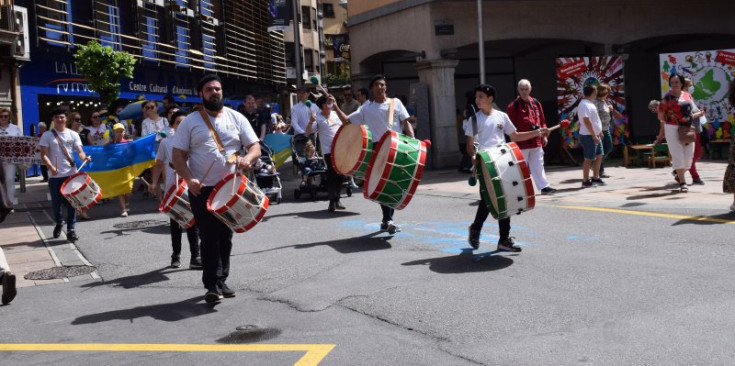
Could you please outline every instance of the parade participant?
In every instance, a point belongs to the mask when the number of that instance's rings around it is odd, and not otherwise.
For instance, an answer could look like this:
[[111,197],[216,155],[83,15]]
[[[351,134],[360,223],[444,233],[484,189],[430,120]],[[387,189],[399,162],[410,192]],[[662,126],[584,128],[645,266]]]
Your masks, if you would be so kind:
[[11,271],[6,258],[3,251],[2,247],[0,247],[0,281],[2,285],[2,295],[0,299],[2,305],[7,305],[14,299],[17,294],[16,283],[16,278],[15,274]]
[[[693,120],[697,119],[704,114],[700,111],[696,111],[694,103],[690,96],[683,91],[684,82],[684,77],[678,74],[670,75],[669,82],[670,90],[664,97],[659,106],[658,115],[658,119],[662,122],[656,139],[653,144],[661,142],[665,136],[671,158],[673,167],[676,173],[676,180],[680,186],[680,192],[684,193],[689,192],[684,175],[686,170],[690,169],[693,159],[695,147],[693,143],[680,141],[679,134],[679,125],[691,125]],[[672,102],[677,105],[678,112],[670,113],[669,109]],[[680,119],[684,119],[683,123]]]
[[91,161],[91,157],[87,156],[82,149],[82,144],[78,133],[66,128],[66,110],[57,107],[51,114],[53,124],[52,128],[44,133],[39,142],[41,153],[41,158],[48,168],[50,173],[50,178],[48,184],[51,197],[55,225],[52,237],[57,238],[61,235],[63,218],[62,206],[67,204],[67,214],[66,218],[67,226],[67,239],[73,242],[79,239],[75,231],[76,217],[76,209],[61,195],[61,187],[65,180],[76,171],[76,165],[73,158],[73,151],[76,151],[80,159],[87,162]]
[[89,133],[87,136],[87,141],[89,145],[100,146],[108,144],[108,136],[105,135],[108,130],[107,125],[101,123],[101,116],[100,111],[94,111],[90,116],[88,126]]
[[[593,102],[597,96],[597,88],[591,84],[583,87],[584,98],[580,103],[577,109],[579,121],[579,131],[580,141],[582,145],[584,158],[583,167],[583,187],[590,187],[594,184],[604,185],[605,184],[600,177],[600,167],[603,155],[602,138],[602,123],[600,119],[598,111]],[[589,173],[591,167],[593,174],[593,178],[589,179]]]
[[256,133],[261,140],[264,138],[267,131],[267,122],[264,122],[261,116],[261,111],[256,108],[256,101],[254,95],[247,95],[245,99],[244,108],[240,112],[246,117],[250,124],[252,128]]
[[[48,170],[45,164],[41,163],[40,166],[42,177],[42,182],[48,182],[49,177],[48,174]],[[43,133],[47,131],[47,127],[45,122],[39,122],[38,125],[38,132],[36,136],[40,138],[43,134]],[[83,142],[84,144],[84,139]]]
[[355,112],[361,106],[360,102],[353,98],[353,92],[350,86],[345,86],[343,89],[344,103],[340,104],[340,109],[346,114],[348,115]]
[[[505,143],[505,135],[509,136],[512,141],[525,141],[539,137],[548,135],[548,129],[544,127],[535,130],[523,132],[518,132],[506,113],[493,108],[493,103],[496,98],[496,92],[493,86],[482,84],[475,88],[475,102],[479,110],[475,116],[477,123],[477,133],[479,145],[478,150],[485,150]],[[482,195],[474,222],[470,224],[468,242],[475,249],[479,248],[482,227],[490,212]],[[510,217],[498,221],[499,227],[499,238],[497,249],[503,251],[520,252],[521,248],[515,245],[514,238],[510,236]],[[472,131],[466,132],[468,153],[475,161],[476,157],[475,141]]]
[[330,94],[328,98],[323,96],[317,99],[316,104],[321,111],[317,116],[313,117],[306,129],[307,136],[314,132],[318,133],[321,145],[321,149],[327,169],[326,177],[329,202],[328,211],[332,213],[335,209],[342,210],[346,209],[340,201],[342,183],[344,180],[344,176],[338,174],[333,167],[331,157],[331,150],[332,142],[336,133],[346,118],[344,113],[339,115],[332,110],[336,105],[336,99]]
[[[130,141],[125,138],[125,126],[121,123],[116,123],[113,127],[114,134],[109,144],[111,145],[115,144],[126,143]],[[121,217],[127,217],[129,214],[129,208],[131,193],[126,193],[118,196],[121,212]]]
[[[360,107],[357,111],[348,116],[345,124],[353,123],[360,124],[366,124],[372,133],[373,142],[377,143],[388,130],[392,130],[400,133],[404,130],[408,136],[413,138],[414,134],[411,123],[416,118],[410,116],[401,101],[396,98],[387,98],[387,86],[386,77],[382,75],[377,75],[370,81],[370,87],[373,97],[373,101]],[[381,203],[382,219],[380,230],[387,231],[391,234],[401,231],[399,227],[393,222],[394,209]],[[338,108],[334,108],[340,119],[344,120],[344,113]],[[393,116],[388,116],[392,109],[394,112]],[[389,124],[391,120],[393,124]]]
[[[6,108],[0,108],[0,137],[18,137],[23,136],[21,129],[16,124],[12,123],[12,114],[10,110]],[[8,198],[8,199],[12,204],[16,204],[15,197],[15,179],[18,165],[9,163],[2,162],[2,168],[4,172],[5,178],[4,182]]]
[[[82,123],[82,118],[80,113],[76,112],[70,112],[67,118],[67,127],[74,131],[78,133],[84,146],[88,144],[87,138],[88,140],[89,131]],[[82,219],[89,220],[90,216],[88,215],[87,210],[83,210],[79,209],[81,210],[77,210],[77,216]]]
[[234,162],[237,169],[249,170],[261,155],[258,138],[247,120],[239,113],[223,106],[223,92],[220,78],[212,73],[201,79],[196,89],[203,102],[203,108],[197,113],[192,113],[184,119],[173,138],[173,159],[175,170],[187,182],[191,208],[199,228],[203,269],[202,281],[207,291],[203,299],[208,303],[219,303],[223,297],[234,297],[236,292],[227,286],[226,281],[229,274],[230,258],[233,231],[207,210],[207,200],[215,185],[232,171],[233,166],[227,162],[244,146],[247,152],[245,156],[238,156]]
[[[543,127],[547,127],[547,124],[541,103],[530,95],[532,88],[530,81],[523,79],[518,82],[517,90],[518,92],[518,97],[508,105],[507,110],[508,115],[518,132],[526,132]],[[537,188],[544,194],[549,194],[553,193],[557,190],[552,188],[547,179],[544,166],[544,152],[543,148],[549,143],[547,137],[537,137],[526,141],[519,141],[518,145],[529,167],[534,182]]]
[[155,133],[157,144],[162,138],[161,131],[166,132],[168,129],[169,123],[167,119],[158,114],[158,107],[155,101],[148,100],[143,103],[141,107],[145,118],[142,122],[141,130],[142,130],[141,136],[146,136]]
[[[177,176],[172,163],[173,145],[172,147],[173,139],[167,138],[162,141],[156,155],[156,164],[152,170],[152,183],[149,187],[150,192],[156,195],[158,194],[159,178],[163,171],[165,181],[164,192],[168,192],[169,189],[175,185]],[[172,247],[171,264],[172,269],[181,267],[180,254],[181,256],[182,234],[182,227],[172,217],[170,220],[170,231]],[[202,269],[199,245],[199,234],[197,224],[186,229],[186,233],[189,245],[190,253],[190,269]],[[187,114],[181,110],[171,115],[171,127],[174,134],[180,123],[183,121]]]
[[310,107],[306,105],[309,97],[310,91],[307,86],[303,86],[297,90],[297,94],[299,102],[291,108],[291,125],[294,131],[294,135],[304,135],[306,127],[310,120],[312,115],[316,115],[319,111],[317,107],[313,103]]

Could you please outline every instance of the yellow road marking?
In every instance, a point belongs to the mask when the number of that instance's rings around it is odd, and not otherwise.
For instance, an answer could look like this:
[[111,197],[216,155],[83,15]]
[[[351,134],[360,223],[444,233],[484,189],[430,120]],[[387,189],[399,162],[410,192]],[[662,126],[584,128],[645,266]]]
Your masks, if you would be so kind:
[[584,206],[559,206],[559,208],[568,209],[592,211],[615,213],[644,216],[676,219],[696,221],[700,221],[722,223],[735,224],[735,220],[731,220],[696,216],[692,216],[672,214],[626,210],[605,208],[590,207]]
[[230,345],[184,344],[0,344],[0,351],[53,352],[306,352],[306,354],[297,361],[293,366],[317,366],[335,346],[334,344],[264,344]]

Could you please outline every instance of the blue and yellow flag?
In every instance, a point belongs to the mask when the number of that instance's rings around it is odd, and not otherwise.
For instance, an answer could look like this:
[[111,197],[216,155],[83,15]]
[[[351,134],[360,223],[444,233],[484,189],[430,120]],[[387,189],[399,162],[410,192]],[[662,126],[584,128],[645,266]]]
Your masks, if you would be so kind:
[[274,134],[267,134],[263,141],[266,145],[272,149],[274,154],[273,159],[277,169],[291,156],[291,140],[294,135]]
[[[132,192],[134,179],[145,170],[154,166],[156,153],[155,134],[151,134],[131,142],[99,146],[83,146],[84,153],[92,157],[92,161],[84,166],[82,171],[87,172],[90,176],[102,189],[102,198],[109,198]],[[75,153],[76,166],[82,165],[79,158]]]

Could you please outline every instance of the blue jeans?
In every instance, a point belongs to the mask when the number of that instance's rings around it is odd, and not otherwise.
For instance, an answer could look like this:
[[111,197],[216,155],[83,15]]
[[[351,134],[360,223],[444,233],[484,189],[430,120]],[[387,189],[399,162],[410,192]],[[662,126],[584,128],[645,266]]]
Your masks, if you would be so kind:
[[603,155],[602,143],[595,144],[593,137],[590,135],[579,135],[580,141],[583,147],[583,151],[584,159],[591,160],[595,160],[598,155]]
[[600,171],[601,175],[604,170],[604,163],[605,159],[609,156],[613,149],[613,137],[610,129],[603,131],[603,137],[602,142],[604,155],[601,164]]
[[61,186],[68,177],[51,177],[48,182],[49,190],[52,201],[52,211],[54,220],[57,225],[61,225],[63,221],[63,217],[62,206],[67,205],[67,214],[66,218],[67,226],[67,233],[75,231],[76,215],[76,209],[61,195]]

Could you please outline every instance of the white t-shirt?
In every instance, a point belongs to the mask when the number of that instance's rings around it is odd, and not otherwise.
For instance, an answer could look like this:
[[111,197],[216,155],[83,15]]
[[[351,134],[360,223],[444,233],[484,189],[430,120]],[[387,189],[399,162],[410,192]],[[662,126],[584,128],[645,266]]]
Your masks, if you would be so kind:
[[294,134],[305,134],[306,127],[310,120],[310,115],[312,114],[316,115],[320,113],[319,109],[317,108],[315,104],[312,104],[311,107],[307,107],[304,103],[300,102],[294,106],[291,111],[291,124],[294,130]]
[[161,117],[156,122],[149,118],[144,119],[142,123],[142,132],[141,136],[146,136],[155,132],[156,136],[156,141],[159,141],[163,138],[160,134],[161,131],[165,131],[167,135],[170,133],[168,129],[169,123],[165,117]]
[[176,175],[175,170],[171,167],[172,163],[173,149],[173,139],[169,138],[161,140],[156,156],[156,160],[160,161],[164,164],[164,168],[166,177],[165,188],[166,191],[175,184],[175,179]]
[[173,147],[189,153],[188,163],[193,178],[201,180],[208,168],[213,164],[211,169],[205,180],[201,183],[205,186],[214,186],[228,174],[233,171],[233,166],[226,163],[226,158],[241,149],[259,141],[248,120],[241,114],[229,108],[225,107],[219,117],[208,116],[225,149],[225,157],[220,153],[214,140],[207,126],[199,112],[191,113],[182,121],[173,138]]
[[[506,113],[494,109],[489,116],[480,111],[476,114],[477,118],[477,141],[479,144],[479,150],[485,150],[506,143],[505,139],[505,135],[515,133],[516,129]],[[465,136],[472,136],[471,118],[469,119],[469,126],[465,131]]]
[[100,146],[108,144],[108,139],[105,138],[105,132],[107,131],[107,127],[105,124],[101,124],[97,127],[91,126],[86,127],[89,131],[88,137],[92,139],[91,144],[95,146]]
[[0,126],[0,137],[16,137],[23,136],[23,134],[19,127],[16,124],[10,123],[9,124],[6,128],[4,128]]
[[322,154],[331,154],[331,146],[337,131],[343,123],[341,121],[335,111],[331,111],[329,117],[325,117],[323,114],[319,113],[316,118],[316,127],[315,131],[319,134],[319,140],[321,144]]
[[[45,131],[39,142],[39,146],[48,148],[48,156],[50,161],[58,169],[58,174],[50,177],[53,178],[67,177],[76,172],[76,168],[73,168],[68,161],[65,154],[60,148],[57,140],[52,131]],[[69,156],[73,159],[76,148],[82,146],[81,140],[78,133],[67,128],[62,132],[57,132],[60,140],[63,142],[63,146],[67,151]]]
[[[410,116],[400,100],[396,98],[387,98],[385,102],[381,103],[377,103],[373,101],[360,107],[357,111],[349,115],[348,119],[351,123],[362,124],[366,124],[369,128],[372,134],[373,142],[378,142],[389,129],[397,132],[402,133],[401,121],[410,117]],[[392,126],[388,126],[390,103],[390,99],[394,100],[394,114]]]
[[[597,135],[601,134],[602,128],[602,124],[596,107],[593,102],[585,98],[580,103],[577,109],[577,113],[580,125],[579,132],[580,135],[592,135],[593,133]],[[584,116],[590,119],[593,129],[592,131],[589,131],[584,120]]]

